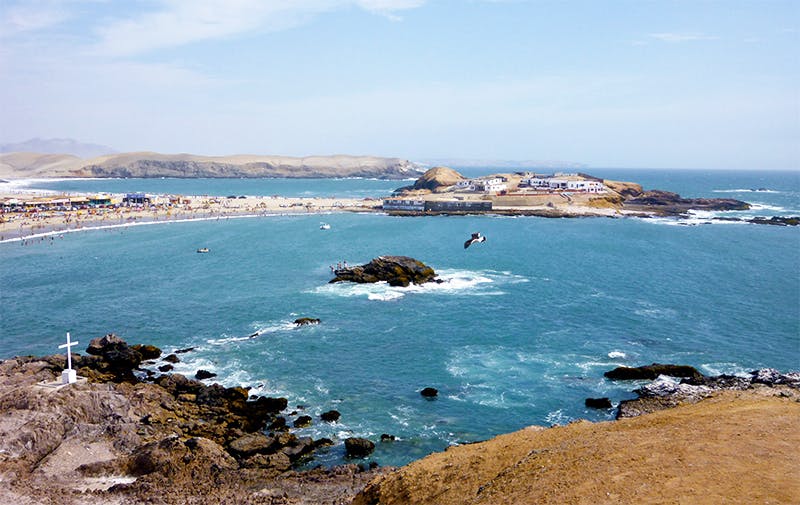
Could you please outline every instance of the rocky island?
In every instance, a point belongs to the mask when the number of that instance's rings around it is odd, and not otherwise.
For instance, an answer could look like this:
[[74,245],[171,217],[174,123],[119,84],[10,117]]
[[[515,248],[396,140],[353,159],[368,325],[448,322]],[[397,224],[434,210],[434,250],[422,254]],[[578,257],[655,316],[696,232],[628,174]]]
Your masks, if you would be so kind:
[[334,270],[335,277],[328,283],[336,283],[345,281],[359,283],[372,283],[384,281],[393,286],[400,286],[405,287],[411,284],[421,284],[436,280],[436,274],[433,269],[416,259],[405,256],[380,256],[363,265]]

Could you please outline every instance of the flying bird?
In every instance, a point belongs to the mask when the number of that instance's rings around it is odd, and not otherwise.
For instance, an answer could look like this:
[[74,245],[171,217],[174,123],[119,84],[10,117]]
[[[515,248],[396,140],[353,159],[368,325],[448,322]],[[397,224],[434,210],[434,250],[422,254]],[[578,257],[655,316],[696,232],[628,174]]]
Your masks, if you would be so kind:
[[464,249],[468,248],[471,244],[478,242],[478,243],[486,241],[486,237],[481,235],[479,232],[474,232],[476,233],[472,233],[471,238],[467,240],[464,244]]

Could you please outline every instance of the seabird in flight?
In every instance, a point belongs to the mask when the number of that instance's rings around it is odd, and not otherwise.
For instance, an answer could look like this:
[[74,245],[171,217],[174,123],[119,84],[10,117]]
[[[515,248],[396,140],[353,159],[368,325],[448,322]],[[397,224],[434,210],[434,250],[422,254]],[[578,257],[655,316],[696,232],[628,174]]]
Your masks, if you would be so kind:
[[481,235],[479,232],[474,232],[476,233],[472,233],[471,238],[464,243],[464,247],[465,249],[469,247],[472,243],[479,242],[484,242],[486,241],[486,237]]

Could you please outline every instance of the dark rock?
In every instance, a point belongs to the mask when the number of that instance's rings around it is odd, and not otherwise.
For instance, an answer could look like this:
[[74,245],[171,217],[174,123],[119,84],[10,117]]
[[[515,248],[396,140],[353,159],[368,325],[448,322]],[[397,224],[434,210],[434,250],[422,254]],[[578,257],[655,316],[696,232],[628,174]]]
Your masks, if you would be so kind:
[[164,372],[168,372],[174,369],[174,366],[171,364],[164,364],[166,365],[159,366],[158,369],[159,371]]
[[393,286],[407,286],[412,283],[420,284],[434,280],[436,274],[432,268],[417,260],[406,256],[381,256],[374,259],[368,264],[336,270],[334,279],[330,283],[346,281],[361,283],[372,283],[384,281]]
[[275,447],[277,444],[276,439],[259,433],[251,433],[243,436],[232,441],[228,446],[229,452],[240,458],[247,458],[255,454],[260,453],[265,454],[271,452],[275,452]]
[[296,428],[303,428],[308,427],[312,425],[312,418],[309,416],[305,415],[299,417],[293,422],[293,426]]
[[618,367],[610,371],[604,373],[605,377],[615,380],[651,380],[655,379],[660,375],[665,375],[673,377],[680,377],[695,378],[704,376],[698,370],[691,366],[652,363],[654,364],[637,367]]
[[195,377],[196,379],[201,380],[212,378],[217,376],[217,374],[212,372],[201,369],[196,372]]
[[435,388],[429,387],[425,387],[427,388],[422,389],[420,393],[423,397],[432,398],[437,396],[439,391]]
[[288,431],[287,420],[283,417],[276,417],[273,421],[268,427],[268,431]]
[[770,218],[762,217],[758,217],[752,218],[747,220],[747,222],[754,224],[772,225],[783,226],[796,226],[800,225],[800,216],[782,217],[784,216],[774,216]]
[[174,351],[174,354],[178,354],[187,353],[192,351],[195,350],[195,347],[188,347],[190,348],[179,349]]
[[601,398],[585,398],[585,406],[590,408],[601,409],[608,409],[612,408],[612,404],[609,398],[605,397]]
[[326,438],[320,438],[314,442],[315,448],[316,449],[317,448],[331,446],[335,443],[330,439]]
[[288,400],[283,397],[259,397],[255,402],[260,408],[269,413],[277,413],[282,411],[286,409],[288,405]]
[[375,444],[369,440],[362,438],[347,438],[345,441],[345,448],[347,457],[362,458],[367,456],[373,452],[375,447]]
[[380,439],[381,442],[389,442],[397,440],[395,439],[397,438],[393,435],[387,434],[381,434]]
[[330,411],[322,413],[320,417],[323,421],[328,422],[335,422],[339,420],[341,415],[338,411],[334,410],[330,410]]
[[658,190],[651,190],[643,193],[635,198],[627,199],[624,203],[625,207],[641,208],[648,210],[655,211],[662,214],[683,214],[690,210],[726,211],[735,210],[746,210],[750,209],[750,205],[745,202],[733,199],[710,199],[706,198],[686,199],[675,193]]
[[170,363],[177,363],[181,361],[179,357],[176,354],[172,353],[174,354],[167,355],[164,359],[164,361],[166,361]]
[[750,374],[752,378],[752,383],[770,385],[770,386],[783,384],[792,385],[800,385],[800,373],[794,372],[786,374],[782,374],[776,369],[767,368],[753,371]]
[[686,378],[681,380],[681,384],[685,384],[697,386],[706,386],[715,390],[722,389],[741,390],[748,389],[751,385],[751,378],[723,374],[718,376],[706,376]]
[[159,358],[163,352],[158,347],[151,345],[136,344],[131,346],[132,349],[137,352],[141,355],[143,360],[150,360]]
[[315,443],[311,437],[301,437],[292,443],[284,447],[281,452],[287,455],[293,463],[294,462],[307,455],[313,452],[315,448]]
[[322,323],[320,319],[316,318],[302,317],[304,318],[299,318],[294,321],[294,324],[300,326],[305,325],[318,324]]
[[106,349],[118,346],[123,344],[127,347],[127,343],[124,340],[112,333],[98,338],[92,339],[86,349],[86,352],[91,355],[102,356]]
[[134,451],[128,462],[128,472],[133,475],[140,476],[156,472],[169,477],[185,472],[190,474],[194,471],[204,471],[213,466],[219,469],[235,470],[238,466],[234,459],[217,444],[210,440],[202,438],[189,440],[188,444],[183,442],[178,437],[174,436],[141,446]]

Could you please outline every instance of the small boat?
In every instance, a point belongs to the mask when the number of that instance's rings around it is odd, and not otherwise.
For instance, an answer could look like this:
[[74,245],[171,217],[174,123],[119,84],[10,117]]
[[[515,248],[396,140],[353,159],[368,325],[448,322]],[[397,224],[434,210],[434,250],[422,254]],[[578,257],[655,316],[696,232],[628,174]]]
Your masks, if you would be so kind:
[[321,223],[320,225],[320,229],[323,230],[328,230],[332,227],[329,224],[325,223]]
[[200,248],[195,252],[200,253],[209,253],[209,249],[205,247],[201,248]]

